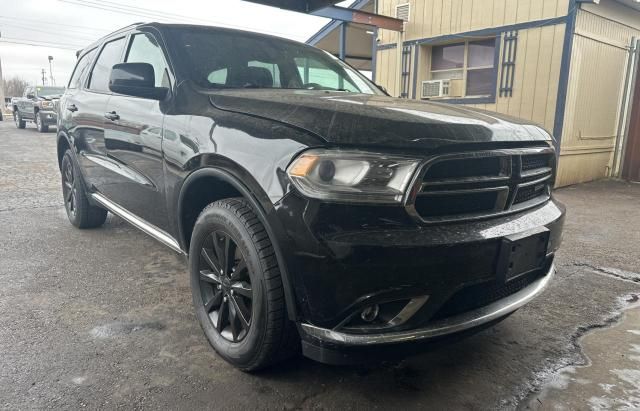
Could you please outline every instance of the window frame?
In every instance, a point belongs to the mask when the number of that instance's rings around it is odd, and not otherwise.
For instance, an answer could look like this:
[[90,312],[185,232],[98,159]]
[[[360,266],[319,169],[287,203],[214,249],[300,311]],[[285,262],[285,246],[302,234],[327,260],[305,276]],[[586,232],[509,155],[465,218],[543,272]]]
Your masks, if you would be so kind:
[[120,34],[113,37],[104,40],[99,47],[99,50],[95,57],[88,75],[85,80],[83,90],[98,94],[110,95],[115,94],[109,90],[105,91],[101,90],[91,89],[89,85],[92,78],[93,72],[98,61],[107,44],[123,39],[125,40],[125,47],[123,47],[117,64],[122,62],[124,57],[124,53],[127,49],[126,44],[127,44],[128,34]]
[[169,58],[164,46],[164,42],[161,41],[161,36],[154,35],[151,31],[143,30],[135,30],[128,33],[126,37],[127,37],[123,55],[121,58],[122,62],[126,62],[130,50],[133,44],[134,37],[137,35],[148,35],[154,38],[160,49],[168,73],[169,89],[171,91],[175,83],[175,79]]
[[94,55],[91,61],[90,60],[87,67],[90,69],[88,71],[89,75],[92,71],[95,58],[97,55],[98,45],[84,52],[77,57],[76,64],[67,84],[67,89],[72,90],[80,89],[80,90],[84,89],[87,78],[84,79],[84,81],[80,80],[78,87],[70,87],[72,79],[75,74],[81,59],[85,57],[92,52],[96,50],[96,55]]
[[[445,97],[436,99],[441,101],[459,100],[464,103],[467,100],[482,100],[489,99],[491,103],[495,102],[497,91],[497,83],[499,67],[498,67],[500,48],[500,35],[481,38],[465,38],[460,41],[456,41],[445,43],[431,45],[430,52],[429,70],[428,71],[429,79],[433,79],[433,73],[462,72],[463,92],[461,97]],[[433,60],[433,47],[444,46],[450,46],[453,45],[464,45],[463,64],[462,68],[432,70]],[[469,68],[469,44],[475,42],[486,41],[488,40],[494,40],[494,56],[492,65],[484,65]],[[467,95],[468,77],[468,72],[476,70],[485,70],[488,69],[493,69],[492,78],[492,90],[489,94],[471,95]]]

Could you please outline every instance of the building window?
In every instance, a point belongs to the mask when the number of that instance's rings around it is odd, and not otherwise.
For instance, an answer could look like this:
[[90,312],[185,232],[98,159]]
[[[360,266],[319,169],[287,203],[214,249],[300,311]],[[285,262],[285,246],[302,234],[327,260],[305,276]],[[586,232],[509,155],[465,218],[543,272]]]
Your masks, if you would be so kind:
[[495,94],[495,82],[497,73],[494,66],[495,54],[495,38],[469,41],[432,47],[431,70],[431,80],[462,79],[464,83],[464,97],[470,97],[491,96]]

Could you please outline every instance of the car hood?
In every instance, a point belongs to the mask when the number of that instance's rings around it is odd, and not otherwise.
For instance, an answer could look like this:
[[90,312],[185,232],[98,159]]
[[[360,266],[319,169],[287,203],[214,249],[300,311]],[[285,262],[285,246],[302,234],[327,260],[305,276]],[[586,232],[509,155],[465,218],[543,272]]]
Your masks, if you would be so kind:
[[402,149],[434,149],[442,146],[474,143],[551,141],[551,136],[538,126],[497,114],[456,105],[394,98],[386,96],[305,90],[252,90],[226,90],[213,92],[209,99],[214,106],[222,110],[237,112],[281,122],[313,133],[330,143],[338,145],[379,146]]

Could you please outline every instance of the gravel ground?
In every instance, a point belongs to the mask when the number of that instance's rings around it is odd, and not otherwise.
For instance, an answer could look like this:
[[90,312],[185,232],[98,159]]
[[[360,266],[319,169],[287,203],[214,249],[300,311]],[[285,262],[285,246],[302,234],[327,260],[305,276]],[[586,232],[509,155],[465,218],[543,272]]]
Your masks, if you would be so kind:
[[[210,408],[332,409],[337,408],[398,409],[439,408],[472,409],[544,407],[543,402],[530,400],[564,367],[584,363],[579,337],[617,320],[621,311],[640,289],[640,206],[640,186],[607,180],[558,190],[556,194],[569,208],[563,247],[557,259],[558,274],[544,294],[500,324],[466,340],[395,363],[366,367],[330,367],[299,358],[257,375],[244,374],[228,365],[211,350],[193,316],[187,273],[183,259],[111,215],[103,228],[77,231],[68,222],[62,205],[55,150],[55,133],[39,134],[32,125],[17,131],[11,121],[0,122],[0,326],[0,408],[16,409],[143,408],[199,409]],[[598,340],[597,331],[590,338]]]

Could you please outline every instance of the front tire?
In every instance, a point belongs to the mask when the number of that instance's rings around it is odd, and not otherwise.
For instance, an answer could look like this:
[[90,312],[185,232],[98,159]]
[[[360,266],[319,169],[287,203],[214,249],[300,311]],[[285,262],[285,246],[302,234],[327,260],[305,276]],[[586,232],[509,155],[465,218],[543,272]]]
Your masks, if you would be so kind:
[[240,197],[218,201],[209,205],[202,211],[196,222],[191,239],[189,260],[192,294],[196,315],[207,338],[214,349],[228,362],[245,371],[254,371],[296,354],[299,340],[294,324],[287,317],[283,285],[274,249],[263,224],[249,203]]
[[80,229],[100,227],[105,222],[107,215],[107,210],[91,205],[79,172],[73,158],[70,150],[66,150],[62,162],[62,167],[61,171],[62,177],[62,189],[66,212],[71,224]]
[[49,126],[45,124],[41,116],[40,112],[35,113],[36,123],[37,130],[41,133],[45,133],[49,131]]
[[14,111],[14,121],[18,129],[23,129],[26,127],[26,123],[25,120],[23,120],[18,110]]

